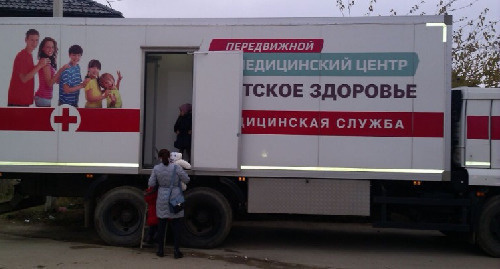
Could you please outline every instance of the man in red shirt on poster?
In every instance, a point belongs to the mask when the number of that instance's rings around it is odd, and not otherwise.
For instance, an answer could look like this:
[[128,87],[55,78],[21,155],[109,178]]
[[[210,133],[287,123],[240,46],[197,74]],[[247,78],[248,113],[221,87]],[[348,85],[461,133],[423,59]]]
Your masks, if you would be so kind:
[[25,41],[27,46],[17,54],[14,61],[13,68],[8,94],[8,106],[20,106],[27,107],[33,104],[34,92],[34,76],[39,70],[51,61],[47,58],[40,59],[35,67],[33,60],[32,53],[37,47],[39,42],[39,35],[38,31],[34,29],[30,29],[26,33]]

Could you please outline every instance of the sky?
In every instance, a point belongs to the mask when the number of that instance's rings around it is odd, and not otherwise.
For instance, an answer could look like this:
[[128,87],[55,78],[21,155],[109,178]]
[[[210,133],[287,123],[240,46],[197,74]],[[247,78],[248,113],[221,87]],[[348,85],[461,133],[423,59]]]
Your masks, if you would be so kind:
[[[94,0],[121,12],[127,18],[236,18],[259,17],[324,17],[363,16],[367,14],[370,0],[356,0],[354,8],[349,13],[346,9],[342,14],[337,6],[338,0],[184,0],[178,1],[166,0]],[[399,15],[413,15],[409,13],[412,6],[418,5],[422,7],[416,14],[423,12],[429,15],[437,14],[437,4],[441,0],[376,0],[373,15],[390,15],[393,8]],[[465,15],[476,17],[483,8],[489,7],[493,20],[500,21],[500,0],[456,0],[453,6],[457,10],[450,12],[455,17],[454,21]],[[473,3],[473,7],[467,7],[467,3]],[[349,1],[343,0],[344,4]]]

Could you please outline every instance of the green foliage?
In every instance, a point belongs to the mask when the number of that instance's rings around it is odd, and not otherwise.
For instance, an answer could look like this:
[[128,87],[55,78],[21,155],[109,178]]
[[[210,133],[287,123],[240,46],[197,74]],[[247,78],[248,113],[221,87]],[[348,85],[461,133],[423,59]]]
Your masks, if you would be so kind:
[[481,12],[477,18],[468,19],[464,17],[461,22],[465,23],[464,27],[455,28],[453,35],[454,44],[452,53],[453,63],[453,78],[452,82],[457,84],[455,86],[475,86],[483,84],[487,87],[500,87],[500,37],[495,28],[499,21],[490,21],[486,19],[490,9],[487,8]]
[[[486,8],[477,15],[472,14],[462,17],[454,17],[453,26],[452,71],[452,87],[465,86],[473,86],[500,87],[500,35],[496,32],[500,22],[489,18],[496,15],[491,13],[490,9]],[[436,15],[447,14],[453,14],[457,11],[463,11],[468,10],[476,4],[480,0],[440,0],[436,5]],[[350,16],[355,4],[354,0],[336,0],[336,5],[342,14],[347,11]],[[426,4],[426,0],[422,0],[417,4],[409,7],[409,12],[405,15],[427,15],[422,10]],[[374,14],[376,4],[376,0],[369,0],[366,15],[369,16]],[[391,9],[388,15],[398,15],[396,9]]]

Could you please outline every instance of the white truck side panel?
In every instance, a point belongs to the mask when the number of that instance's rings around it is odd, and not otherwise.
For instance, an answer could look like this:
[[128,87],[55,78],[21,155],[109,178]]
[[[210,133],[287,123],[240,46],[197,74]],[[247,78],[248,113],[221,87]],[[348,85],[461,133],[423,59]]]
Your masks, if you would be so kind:
[[[19,167],[2,167],[3,171],[21,171],[40,171],[81,172],[92,171],[128,173],[137,173],[139,166],[139,148],[140,137],[139,132],[76,132],[75,126],[70,125],[69,131],[62,132],[60,127],[54,124],[54,113],[52,113],[51,124],[55,131],[51,132],[22,131],[12,132],[7,136],[2,132],[0,139],[3,148],[1,161],[15,161]],[[69,61],[68,48],[75,44],[82,46],[83,50],[82,58],[79,64],[81,69],[82,77],[87,73],[87,64],[90,59],[98,59],[102,64],[102,73],[109,72],[116,78],[116,73],[119,69],[124,76],[124,82],[120,91],[126,108],[140,108],[141,68],[140,63],[142,59],[139,47],[144,43],[144,34],[143,27],[87,26],[74,24],[74,25],[40,25],[0,26],[0,35],[13,37],[9,39],[5,39],[7,43],[2,57],[7,56],[8,65],[7,70],[11,70],[14,57],[19,50],[25,46],[22,33],[31,28],[36,28],[40,33],[40,43],[45,36],[53,37],[58,43],[57,63],[59,68]],[[55,112],[60,109],[57,105],[59,86],[55,83],[53,92],[52,107],[56,107]],[[0,74],[5,82],[5,91],[2,95],[6,94],[11,75],[9,71]],[[80,94],[80,107],[84,107],[85,101],[85,96],[83,88]],[[78,122],[81,123],[81,117],[76,110],[71,110],[70,115],[79,117]],[[0,98],[0,106],[7,106],[7,98]],[[38,75],[35,75],[35,92],[38,87]],[[10,33],[21,33],[15,39]],[[38,48],[32,53],[36,57]],[[109,117],[110,122],[117,120]]]
[[[36,160],[74,165],[81,163],[125,165],[128,172],[140,168],[141,154],[152,155],[153,149],[141,150],[141,133],[151,122],[144,123],[144,81],[145,51],[168,51],[178,48],[185,51],[188,47],[203,53],[212,50],[212,43],[222,41],[229,42],[221,50],[243,50],[233,45],[243,39],[250,44],[261,42],[261,46],[278,46],[278,52],[253,50],[243,52],[243,82],[226,96],[242,96],[242,132],[240,144],[227,151],[221,144],[201,149],[194,148],[194,170],[198,172],[223,169],[237,170],[241,167],[283,167],[307,168],[305,172],[328,171],[338,168],[351,168],[357,171],[378,169],[388,173],[398,172],[387,177],[404,179],[413,174],[424,175],[423,180],[441,180],[441,171],[449,169],[449,151],[446,147],[449,86],[447,62],[451,41],[443,42],[443,32],[451,34],[451,27],[427,26],[427,22],[444,24],[445,18],[441,16],[414,17],[320,19],[293,19],[161,20],[139,19],[135,20],[8,18],[0,20],[0,36],[8,37],[0,57],[5,72],[0,72],[0,80],[6,85],[0,92],[0,108],[7,109],[7,87],[15,55],[24,45],[24,33],[31,27],[40,31],[40,39],[49,35],[58,41],[58,67],[68,62],[67,49],[74,44],[82,45],[84,51],[80,64],[82,75],[86,74],[88,60],[97,59],[102,63],[101,73],[108,72],[115,76],[118,69],[124,77],[120,89],[123,101],[123,111],[136,120],[131,129],[109,131],[102,121],[96,126],[88,127],[89,114],[102,120],[112,112],[102,109],[106,116],[97,116],[86,108],[84,91],[80,90],[80,109],[69,114],[80,118],[80,129],[46,131],[42,136],[59,138],[56,146],[45,145],[49,151]],[[5,134],[0,136],[0,162],[8,162],[14,149],[10,147]],[[202,162],[206,154],[213,156],[233,156],[232,163]],[[201,125],[195,128],[203,131],[195,135],[194,145],[201,142],[205,132],[210,133],[209,139],[217,135]],[[18,129],[19,137],[35,142],[40,135]],[[226,72],[233,72],[232,67],[213,65],[203,70],[227,68]],[[157,133],[171,140],[173,134],[167,129]],[[51,106],[56,107],[58,88],[56,84]],[[329,173],[328,178],[346,178],[344,174]],[[285,41],[303,40],[288,47]],[[302,50],[297,50],[297,44],[307,46]],[[119,118],[120,122],[125,124],[129,121]],[[426,124],[430,122],[432,127],[422,128]],[[251,168],[241,172],[257,171]],[[363,86],[363,91],[354,91]]]
[[[487,131],[486,136],[480,139],[475,137],[471,138],[467,137],[465,143],[466,147],[465,154],[466,167],[480,167],[489,168],[491,164],[490,161],[490,136]],[[485,117],[485,120],[489,119],[491,108],[491,100],[467,100],[467,127],[468,133],[472,132],[477,131],[477,127],[471,125],[469,116],[475,117],[479,117],[481,116]],[[488,127],[485,128],[489,129]]]
[[437,155],[428,153],[429,147],[430,147],[437,151],[446,151],[446,145],[442,142],[446,139],[440,138],[413,138],[412,148],[413,154],[412,163],[412,167],[416,169],[424,169],[428,168],[441,169],[441,167],[447,167],[444,165],[450,162],[446,156]]
[[[419,67],[413,79],[418,85],[418,98],[413,100],[413,111],[431,112],[440,110],[449,105],[446,97],[449,96],[449,88],[446,88],[446,80],[442,79],[448,75],[446,68],[450,61],[443,52],[448,43],[443,42],[443,26],[427,26],[424,24],[415,26],[415,37],[420,37],[425,36],[425,38],[415,38],[413,51],[417,52],[419,56],[424,55],[419,58]],[[447,90],[438,90],[443,88]]]
[[[245,76],[244,83],[271,85],[284,83],[291,84],[297,83],[303,85],[305,95],[311,92],[306,90],[313,84],[352,85],[356,83],[364,85],[374,84],[379,85],[385,83],[402,85],[413,84],[417,85],[417,98],[386,99],[382,98],[375,100],[364,95],[353,98],[341,98],[337,95],[335,101],[331,95],[324,98],[285,98],[250,95],[245,96],[243,108],[250,110],[272,110],[385,112],[425,112],[433,113],[446,110],[449,106],[447,99],[448,94],[445,89],[449,84],[442,78],[447,76],[447,43],[443,41],[443,33],[450,32],[442,27],[429,27],[425,23],[413,25],[351,25],[347,24],[322,26],[321,36],[326,40],[322,53],[344,52],[348,53],[365,52],[369,53],[416,52],[418,59],[418,66],[414,76],[333,76],[325,75],[317,77],[300,75],[294,76],[267,75],[263,76]],[[295,135],[289,136],[270,134],[243,135],[243,165],[256,166],[307,166],[332,167],[406,169],[404,168],[445,170],[449,166],[444,137],[399,137],[363,135],[359,136],[313,135]],[[330,121],[328,128],[359,128],[363,123],[367,128],[372,122],[353,121],[354,125],[350,126],[348,117],[343,126],[339,126],[339,122]],[[234,38],[242,38],[246,36],[233,35]],[[444,154],[428,154],[432,151]],[[287,31],[282,31],[283,35],[287,37]],[[296,141],[290,148],[291,140]],[[411,124],[403,128],[412,128]],[[316,33],[313,29],[307,32]]]
[[[102,132],[99,137],[88,139],[86,134],[76,132],[72,134],[60,133],[59,138],[59,143],[58,158],[67,162],[74,163],[78,163],[83,161],[94,163],[110,163],[111,159],[113,163],[126,164],[130,166],[137,167],[137,160],[136,156],[137,152],[137,148],[128,146],[123,146],[132,143],[139,143],[140,139],[138,135],[133,133],[122,133],[118,135],[113,132]],[[83,153],[93,155],[91,159],[86,158],[84,159],[79,155]],[[75,141],[85,141],[85,143],[75,143]]]
[[[318,165],[318,155],[316,150],[318,143],[318,137],[310,136],[302,136],[298,137],[293,135],[283,135],[279,136],[275,136],[264,140],[257,136],[247,136],[242,142],[242,146],[245,150],[245,153],[242,157],[242,163],[251,166],[259,166],[264,163],[269,166],[297,166],[314,167]],[[296,151],[301,152],[298,154],[284,154],[283,152],[289,151],[291,146]]]
[[[419,65],[425,68],[420,68],[413,78],[416,84],[418,81],[418,99],[414,99],[413,105],[413,111],[429,112],[442,111],[451,111],[450,94],[451,82],[445,78],[451,77],[451,62],[448,53],[443,53],[450,42],[444,42],[443,35],[450,35],[446,38],[452,37],[448,28],[452,25],[429,26],[425,24],[415,26],[415,37],[425,36],[427,38],[416,38],[414,51],[419,55],[425,55],[425,57],[419,57]],[[430,151],[449,152],[450,137],[449,128],[443,128],[443,137],[438,138],[434,137],[414,137],[412,143],[412,168],[431,168],[438,169],[450,167],[450,160],[449,155],[429,154]],[[444,121],[445,126],[450,126],[449,117],[445,117]]]
[[[387,168],[406,168],[411,166],[411,155],[406,153],[411,152],[411,139],[407,138],[392,138],[389,142],[387,138],[379,138],[375,137],[369,139],[357,137],[344,137],[336,138],[336,141],[329,137],[322,137],[320,140],[320,153],[323,158],[319,166],[330,167],[346,167],[369,168],[378,168],[382,167]],[[390,152],[392,153],[380,158],[380,152]],[[400,156],[399,158],[395,156]]]
[[207,49],[203,49],[203,47],[208,47],[209,44],[208,39],[215,35],[216,37],[220,32],[224,37],[232,30],[225,25],[217,26],[201,25],[203,26],[195,25],[153,25],[142,28],[145,34],[145,38],[142,45],[153,48],[155,47],[160,48],[172,47],[170,48],[179,47],[199,47],[201,51],[207,51]]
[[[57,147],[57,135],[54,133],[43,133],[31,131],[24,132],[2,131],[0,134],[0,138],[4,151],[8,147],[16,150],[9,150],[9,161],[14,162],[39,162],[43,155],[43,161],[49,162],[53,162],[57,160],[57,154],[53,149]],[[36,139],[32,138],[36,137]]]
[[[346,27],[346,25],[322,26],[323,31],[322,36],[327,40],[333,40],[324,46],[325,51],[336,51],[357,52],[364,51],[369,47],[377,47],[377,51],[385,52],[404,51],[412,51],[414,44],[414,25],[410,24],[406,25],[402,24],[387,24],[382,27],[379,25],[365,25],[353,23]],[[345,42],[345,37],[349,37],[349,42]]]

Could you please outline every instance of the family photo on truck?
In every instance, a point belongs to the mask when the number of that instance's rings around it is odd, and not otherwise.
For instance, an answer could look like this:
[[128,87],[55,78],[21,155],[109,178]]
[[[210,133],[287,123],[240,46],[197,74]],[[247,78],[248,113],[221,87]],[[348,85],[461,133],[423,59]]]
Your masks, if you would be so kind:
[[[122,102],[119,89],[122,78],[121,72],[117,70],[117,80],[109,73],[105,73],[100,76],[101,64],[97,59],[89,60],[87,74],[83,80],[79,63],[83,53],[82,46],[74,45],[69,48],[69,62],[57,70],[57,56],[58,50],[57,41],[50,37],[44,38],[38,46],[40,35],[36,29],[29,29],[25,36],[26,47],[17,54],[14,60],[8,93],[8,106],[28,107],[34,104],[38,107],[52,107],[53,85],[59,83],[59,94],[58,105],[67,104],[78,108],[80,90],[84,88],[86,103],[85,108],[103,108],[102,100],[106,100],[106,108],[121,108]],[[38,63],[34,65],[32,53],[38,47]],[[38,88],[35,92],[35,77],[38,73]]]

